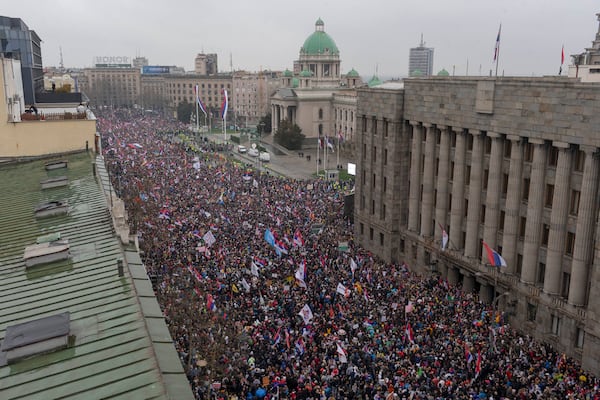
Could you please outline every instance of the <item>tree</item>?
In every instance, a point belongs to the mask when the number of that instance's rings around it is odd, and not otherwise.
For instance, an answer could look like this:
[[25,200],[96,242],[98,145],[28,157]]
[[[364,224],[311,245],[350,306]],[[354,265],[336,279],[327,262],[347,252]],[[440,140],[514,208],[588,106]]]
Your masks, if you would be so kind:
[[184,123],[190,123],[190,117],[194,110],[194,105],[190,103],[189,104],[185,98],[183,101],[178,104],[177,109],[177,116],[178,120]]
[[260,119],[259,124],[262,123],[262,134],[269,133],[271,133],[272,129],[271,120],[271,113],[268,113]]
[[301,129],[297,124],[293,124],[286,120],[280,122],[280,124],[274,136],[275,142],[291,150],[298,150],[302,148],[302,144],[305,137],[305,135],[301,133]]

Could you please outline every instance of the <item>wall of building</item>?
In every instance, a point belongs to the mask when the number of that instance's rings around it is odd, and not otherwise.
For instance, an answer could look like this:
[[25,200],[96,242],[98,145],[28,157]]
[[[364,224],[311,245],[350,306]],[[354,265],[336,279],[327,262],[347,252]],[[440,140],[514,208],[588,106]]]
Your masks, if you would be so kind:
[[[356,235],[360,243],[388,260],[396,261],[391,249],[397,246],[399,257],[420,273],[436,272],[453,284],[461,284],[464,290],[477,292],[482,301],[493,302],[506,311],[515,327],[553,345],[557,350],[582,361],[584,368],[599,373],[600,335],[599,316],[600,275],[593,249],[600,255],[598,240],[598,192],[600,165],[598,134],[600,86],[565,78],[483,78],[421,78],[404,80],[404,90],[364,89],[359,91],[356,145],[358,162],[355,204]],[[399,146],[395,147],[393,141],[379,141],[380,125],[388,116],[400,127]],[[508,266],[503,270],[491,266],[481,246],[482,238],[506,258]],[[391,199],[381,188],[381,177],[401,176],[393,191],[399,194]],[[442,229],[446,229],[450,237],[449,249],[442,251],[440,247]],[[381,206],[400,214],[381,217]],[[381,152],[388,149],[389,168],[385,168]],[[378,242],[379,232],[385,234],[383,243]],[[394,95],[403,97],[403,101],[389,99]]]

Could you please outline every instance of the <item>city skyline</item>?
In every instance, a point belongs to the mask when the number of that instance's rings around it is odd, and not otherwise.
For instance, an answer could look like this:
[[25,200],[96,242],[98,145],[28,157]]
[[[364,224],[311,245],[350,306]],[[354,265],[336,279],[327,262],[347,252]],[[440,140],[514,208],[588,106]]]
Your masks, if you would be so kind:
[[176,65],[192,72],[195,55],[202,52],[219,54],[219,72],[241,69],[251,71],[263,69],[279,70],[292,69],[302,43],[314,30],[315,21],[320,17],[324,22],[326,31],[335,41],[340,50],[342,73],[355,69],[363,76],[398,77],[407,76],[409,49],[418,45],[422,33],[426,46],[435,49],[433,74],[444,68],[452,75],[467,75],[486,75],[495,68],[493,58],[498,28],[502,24],[498,74],[510,76],[558,75],[562,45],[565,50],[565,66],[570,63],[569,55],[583,52],[591,43],[598,28],[596,14],[600,9],[592,0],[579,0],[576,6],[555,0],[545,1],[542,9],[536,0],[509,0],[496,4],[467,0],[451,2],[433,0],[412,4],[380,0],[370,3],[365,17],[364,3],[356,1],[337,1],[325,3],[307,0],[300,6],[282,7],[281,2],[264,0],[257,3],[232,0],[225,6],[217,3],[202,4],[188,0],[154,4],[151,8],[140,1],[117,2],[113,0],[94,2],[63,0],[56,2],[35,0],[25,3],[12,2],[3,6],[3,15],[21,19],[42,38],[43,67],[59,66],[62,52],[64,67],[92,67],[95,56],[145,56],[151,65]]

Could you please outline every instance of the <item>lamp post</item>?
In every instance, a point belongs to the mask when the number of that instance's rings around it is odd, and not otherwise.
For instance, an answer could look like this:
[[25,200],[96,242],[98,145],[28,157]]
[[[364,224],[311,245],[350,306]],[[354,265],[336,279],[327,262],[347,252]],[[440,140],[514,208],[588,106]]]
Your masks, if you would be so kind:
[[492,309],[493,307],[494,311],[497,311],[497,307],[498,305],[499,299],[510,294],[512,292],[508,291],[496,296],[496,297],[492,302]]

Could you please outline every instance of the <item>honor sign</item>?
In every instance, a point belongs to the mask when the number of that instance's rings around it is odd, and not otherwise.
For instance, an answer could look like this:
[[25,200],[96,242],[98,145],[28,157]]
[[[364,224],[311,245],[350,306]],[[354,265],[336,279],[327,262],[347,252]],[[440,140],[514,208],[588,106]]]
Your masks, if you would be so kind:
[[127,68],[131,68],[131,64],[129,61],[129,57],[125,56],[95,56],[95,66],[98,68],[114,67]]

